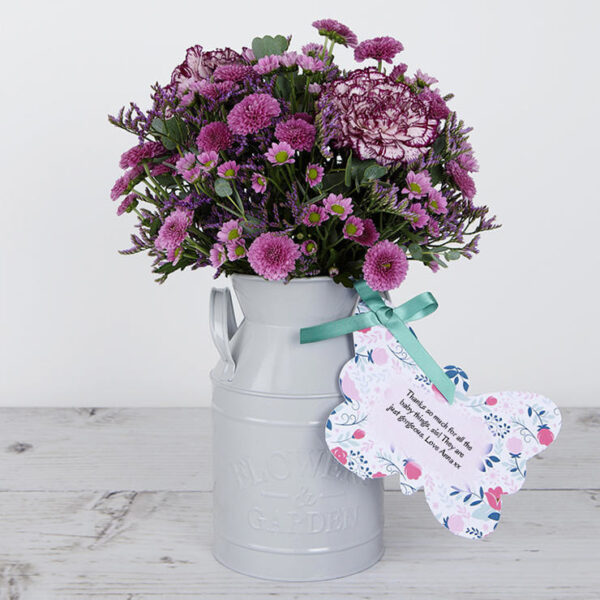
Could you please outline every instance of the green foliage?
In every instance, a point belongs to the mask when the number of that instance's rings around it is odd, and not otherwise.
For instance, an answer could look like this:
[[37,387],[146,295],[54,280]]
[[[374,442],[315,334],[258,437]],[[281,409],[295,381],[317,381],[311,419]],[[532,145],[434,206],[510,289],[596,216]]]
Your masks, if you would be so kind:
[[233,191],[231,184],[227,180],[222,178],[218,178],[215,182],[214,186],[215,192],[219,197],[228,197],[232,195]]
[[252,42],[252,49],[257,60],[265,56],[272,55],[279,55],[284,53],[287,49],[289,44],[287,40],[284,36],[280,35],[273,37],[268,35],[261,38],[254,38]]
[[178,117],[173,117],[166,120],[155,118],[152,122],[150,129],[150,133],[154,135],[167,149],[172,150],[186,141],[188,133],[186,124]]

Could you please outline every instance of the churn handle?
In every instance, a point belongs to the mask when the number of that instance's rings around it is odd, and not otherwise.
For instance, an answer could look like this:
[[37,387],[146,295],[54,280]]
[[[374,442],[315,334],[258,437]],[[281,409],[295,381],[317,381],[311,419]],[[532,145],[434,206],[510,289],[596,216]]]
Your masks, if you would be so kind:
[[230,291],[228,288],[214,288],[211,290],[209,319],[211,336],[215,345],[224,364],[223,376],[229,381],[233,378],[236,366],[231,353],[230,341],[237,328]]

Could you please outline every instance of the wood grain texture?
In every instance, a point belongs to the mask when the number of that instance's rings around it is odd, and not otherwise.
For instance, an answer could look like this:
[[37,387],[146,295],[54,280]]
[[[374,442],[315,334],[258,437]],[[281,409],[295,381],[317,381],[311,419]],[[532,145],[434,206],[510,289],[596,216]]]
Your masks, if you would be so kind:
[[[1,459],[0,490],[23,491],[74,491],[131,489],[139,491],[210,491],[212,487],[210,444],[210,410],[205,408],[191,409],[112,409],[5,409],[0,409],[0,453]],[[556,443],[531,461],[525,488],[530,489],[600,489],[600,472],[596,442],[600,434],[600,409],[571,409],[563,409],[564,422]],[[389,490],[395,485],[385,480]]]

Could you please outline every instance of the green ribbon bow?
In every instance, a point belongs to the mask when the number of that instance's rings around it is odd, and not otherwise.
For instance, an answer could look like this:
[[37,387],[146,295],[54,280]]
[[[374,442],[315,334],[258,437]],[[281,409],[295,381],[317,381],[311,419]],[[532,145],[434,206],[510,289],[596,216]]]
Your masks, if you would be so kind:
[[455,389],[452,382],[410,330],[406,323],[426,317],[432,313],[438,308],[438,304],[433,295],[429,292],[422,293],[396,308],[388,307],[379,293],[370,288],[364,280],[355,281],[354,288],[371,311],[354,315],[350,317],[310,327],[300,329],[300,344],[315,342],[351,333],[358,330],[381,325],[387,328],[451,405],[454,400]]

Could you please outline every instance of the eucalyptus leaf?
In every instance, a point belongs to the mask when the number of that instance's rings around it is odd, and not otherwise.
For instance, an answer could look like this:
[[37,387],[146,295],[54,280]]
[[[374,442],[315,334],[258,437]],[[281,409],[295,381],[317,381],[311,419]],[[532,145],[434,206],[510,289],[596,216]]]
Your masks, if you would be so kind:
[[454,249],[449,251],[444,254],[445,258],[450,261],[454,260],[458,260],[461,256],[461,253],[457,250]]
[[380,165],[375,164],[368,167],[364,172],[363,177],[363,181],[373,181],[382,177],[387,173],[387,168]]
[[261,38],[254,38],[252,42],[252,49],[257,60],[265,56],[272,55],[280,55],[288,48],[288,41],[284,36],[280,35],[273,37],[268,35]]
[[423,253],[421,247],[416,243],[411,243],[408,247],[408,249],[410,253],[412,258],[416,260],[421,260],[423,257]]
[[352,152],[350,152],[350,153],[347,160],[345,170],[345,178],[344,182],[346,187],[350,188],[352,184]]
[[230,184],[227,180],[222,178],[218,178],[215,182],[214,186],[215,192],[218,196],[223,197],[227,197],[232,195],[233,190]]

